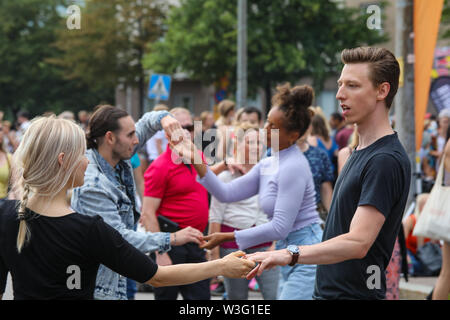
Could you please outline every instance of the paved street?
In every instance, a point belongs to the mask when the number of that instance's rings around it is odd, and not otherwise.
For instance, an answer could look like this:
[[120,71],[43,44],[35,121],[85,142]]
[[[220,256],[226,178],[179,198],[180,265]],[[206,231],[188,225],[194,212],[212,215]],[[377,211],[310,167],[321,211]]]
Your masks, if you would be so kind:
[[[436,277],[418,277],[416,278],[410,277],[409,282],[405,282],[403,278],[400,282],[400,299],[405,300],[423,300],[431,291],[437,279]],[[137,293],[136,300],[154,300],[154,293]],[[4,296],[4,300],[12,300],[13,297],[12,292],[11,283],[11,279],[9,276],[6,292]],[[258,292],[254,292],[250,291],[249,294],[249,300],[262,300],[262,295]],[[215,300],[222,300],[222,297],[218,296],[213,296],[212,299]],[[179,295],[178,299],[182,299],[181,295]]]

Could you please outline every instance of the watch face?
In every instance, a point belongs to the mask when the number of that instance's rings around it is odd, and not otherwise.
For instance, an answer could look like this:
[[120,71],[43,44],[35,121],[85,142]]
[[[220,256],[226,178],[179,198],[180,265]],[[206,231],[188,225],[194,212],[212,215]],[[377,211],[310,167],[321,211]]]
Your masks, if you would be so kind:
[[296,254],[294,253],[299,253],[299,249],[298,246],[294,245],[289,245],[287,248],[291,253]]

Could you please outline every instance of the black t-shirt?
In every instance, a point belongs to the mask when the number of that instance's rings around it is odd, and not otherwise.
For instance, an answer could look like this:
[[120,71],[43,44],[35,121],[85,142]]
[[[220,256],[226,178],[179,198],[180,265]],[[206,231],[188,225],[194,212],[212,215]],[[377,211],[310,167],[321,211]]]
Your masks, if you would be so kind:
[[[385,216],[385,221],[375,241],[365,257],[361,259],[354,259],[334,264],[317,266],[315,290],[313,297],[317,299],[384,299],[386,290],[385,270],[388,266],[399,230],[408,195],[411,176],[410,161],[396,133],[381,138],[369,146],[361,150],[355,150],[348,159],[337,180],[328,217],[326,223],[323,236],[324,241],[349,232],[351,221],[358,207],[364,205],[369,205],[374,207]],[[380,277],[378,281],[373,277]]]
[[22,252],[18,253],[16,245],[19,223],[16,209],[17,201],[0,200],[0,294],[5,291],[7,272],[11,272],[13,281],[14,299],[93,299],[95,285],[98,268],[102,264],[122,275],[142,283],[152,278],[156,272],[158,267],[151,259],[124,240],[119,232],[104,222],[102,218],[98,216],[93,217],[75,213],[60,217],[49,217],[37,214],[28,209],[27,216],[31,218],[26,222],[31,232],[30,241],[23,247]]

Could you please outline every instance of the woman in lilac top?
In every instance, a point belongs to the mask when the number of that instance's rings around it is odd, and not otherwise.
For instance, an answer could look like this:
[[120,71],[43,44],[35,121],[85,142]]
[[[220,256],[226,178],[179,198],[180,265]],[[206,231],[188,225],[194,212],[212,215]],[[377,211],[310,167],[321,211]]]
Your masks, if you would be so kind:
[[[310,123],[311,114],[309,110],[314,94],[313,89],[308,86],[297,86],[291,89],[289,84],[277,88],[278,92],[272,99],[273,106],[268,115],[268,119],[264,128],[267,132],[267,144],[273,151],[277,149],[277,145],[271,145],[271,134],[278,131],[278,152],[273,152],[272,156],[261,161],[257,164],[245,175],[228,183],[221,182],[205,164],[195,164],[194,159],[189,159],[193,163],[200,177],[199,182],[207,188],[209,192],[221,202],[235,202],[259,194],[260,206],[270,219],[268,223],[262,224],[248,229],[226,233],[215,233],[204,238],[207,242],[201,247],[210,249],[226,241],[236,241],[240,249],[245,249],[269,241],[277,241],[277,249],[285,248],[292,244],[312,244],[319,243],[322,238],[322,230],[319,225],[320,219],[316,210],[314,182],[308,161],[296,145],[296,141],[304,134]],[[278,299],[311,299],[314,287],[316,265],[298,265],[292,267],[286,266],[281,268],[281,278],[279,282]],[[192,146],[187,142],[178,145],[178,152],[187,155]]]

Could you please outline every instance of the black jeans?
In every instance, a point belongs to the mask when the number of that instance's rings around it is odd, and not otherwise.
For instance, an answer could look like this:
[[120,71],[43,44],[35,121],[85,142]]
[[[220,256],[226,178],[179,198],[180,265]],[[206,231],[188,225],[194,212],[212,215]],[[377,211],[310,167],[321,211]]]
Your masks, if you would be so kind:
[[[176,300],[179,293],[181,293],[184,300],[210,300],[210,279],[206,279],[198,282],[187,285],[175,286],[168,287],[154,288],[155,300]],[[199,248],[197,244],[193,243],[189,243],[182,246],[175,246],[168,252],[173,264],[192,263],[206,262],[204,250]]]

